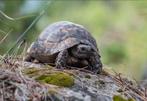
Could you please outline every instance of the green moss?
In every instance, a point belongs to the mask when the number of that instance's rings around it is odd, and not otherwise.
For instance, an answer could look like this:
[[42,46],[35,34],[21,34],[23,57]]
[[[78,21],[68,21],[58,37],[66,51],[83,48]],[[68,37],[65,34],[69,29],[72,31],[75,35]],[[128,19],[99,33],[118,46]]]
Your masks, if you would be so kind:
[[28,68],[23,71],[25,74],[32,74],[38,72],[38,69],[34,67],[30,68]]
[[37,80],[44,83],[52,84],[63,87],[70,87],[74,85],[74,81],[73,77],[66,73],[58,72],[50,74],[44,74],[36,78],[36,80]]
[[129,97],[128,101],[136,101],[134,99],[130,98]]
[[26,74],[33,74],[43,70],[47,70],[47,71],[52,69],[53,67],[49,65],[44,65],[44,66],[40,68],[34,67],[24,69],[23,72]]
[[62,87],[72,87],[70,86],[74,85],[74,80],[73,76],[69,75],[71,74],[61,72],[60,70],[60,72],[53,69],[51,66],[45,65],[45,67],[43,68],[28,68],[23,70],[23,73],[32,78],[40,82],[45,83],[56,85]]
[[52,72],[53,67],[52,69],[52,67],[48,65],[44,65],[43,67],[39,68],[35,67],[27,68],[23,70],[23,73],[30,77],[36,77],[36,76],[48,73]]
[[113,97],[113,101],[136,101],[133,99],[128,99],[128,100],[123,98],[122,96],[116,95],[114,96]]

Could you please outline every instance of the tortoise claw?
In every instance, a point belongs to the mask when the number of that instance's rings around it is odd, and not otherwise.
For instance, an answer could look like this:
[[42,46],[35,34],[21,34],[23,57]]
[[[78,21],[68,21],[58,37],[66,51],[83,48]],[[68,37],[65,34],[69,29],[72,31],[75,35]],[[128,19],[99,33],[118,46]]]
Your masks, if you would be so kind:
[[55,68],[56,66],[56,68],[62,70],[66,68],[60,64],[56,64]]

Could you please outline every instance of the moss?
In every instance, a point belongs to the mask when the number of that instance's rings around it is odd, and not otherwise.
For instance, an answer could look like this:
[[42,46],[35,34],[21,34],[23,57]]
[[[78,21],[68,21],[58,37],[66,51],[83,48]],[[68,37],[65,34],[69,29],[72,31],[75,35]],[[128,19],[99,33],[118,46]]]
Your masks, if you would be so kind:
[[38,69],[34,67],[30,68],[28,68],[23,71],[25,74],[32,74],[38,72]]
[[36,78],[36,80],[37,80],[44,83],[52,84],[63,87],[70,87],[74,85],[74,81],[73,77],[66,73],[58,72],[50,74],[44,74]]
[[120,95],[117,95],[113,96],[113,101],[136,101],[133,99],[125,99],[121,96]]
[[43,67],[39,68],[35,67],[27,68],[23,70],[23,73],[30,77],[35,77],[39,75],[48,73],[52,72],[53,67],[52,69],[52,67],[48,65],[44,65]]
[[129,97],[128,101],[136,101],[134,99],[130,98]]
[[33,74],[40,71],[41,70],[48,69],[46,70],[51,70],[53,67],[49,65],[44,65],[44,66],[40,68],[34,67],[24,69],[23,73],[24,72],[26,74]]
[[73,76],[69,75],[71,74],[63,73],[64,72],[54,70],[51,66],[45,65],[45,67],[43,68],[34,68],[36,67],[28,68],[23,70],[23,73],[32,78],[40,82],[45,83],[56,85],[62,87],[72,87],[70,86],[74,85],[74,80]]

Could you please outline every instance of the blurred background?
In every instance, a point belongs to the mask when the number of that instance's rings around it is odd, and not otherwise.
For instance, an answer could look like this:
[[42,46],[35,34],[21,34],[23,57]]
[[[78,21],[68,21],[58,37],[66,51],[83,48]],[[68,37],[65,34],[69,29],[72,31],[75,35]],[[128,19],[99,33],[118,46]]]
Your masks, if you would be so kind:
[[129,1],[105,0],[49,0],[0,0],[0,41],[9,33],[8,37],[0,44],[0,54],[3,55],[14,43],[18,38],[27,28],[46,5],[48,1],[49,3],[47,9],[44,15],[40,19],[27,33],[25,37],[24,37],[26,41],[28,46],[30,45],[33,40],[35,40],[40,33],[47,25],[57,21],[65,20],[74,22],[80,24],[84,26],[89,30],[96,40],[101,54],[102,60],[104,67],[112,69],[117,72],[119,72],[136,79],[140,79],[143,73],[147,72],[147,44],[146,46],[147,38],[147,1],[144,0],[140,1]]

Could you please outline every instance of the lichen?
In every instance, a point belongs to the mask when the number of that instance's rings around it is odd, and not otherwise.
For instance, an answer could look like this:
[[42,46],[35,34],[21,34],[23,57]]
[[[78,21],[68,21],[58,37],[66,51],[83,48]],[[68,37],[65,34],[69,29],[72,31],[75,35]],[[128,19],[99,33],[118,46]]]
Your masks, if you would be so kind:
[[101,80],[97,80],[96,82],[95,80],[95,85],[98,85],[100,89],[101,88],[105,88],[106,86],[106,85],[105,81]]
[[43,74],[35,79],[40,82],[45,83],[51,84],[63,87],[70,87],[74,85],[74,81],[73,77],[66,73],[60,72],[54,72],[56,73],[47,74]]
[[134,99],[128,98],[130,99],[125,99],[121,96],[120,95],[117,95],[113,96],[113,101],[136,101]]
[[90,79],[92,77],[89,75],[85,75],[85,78]]

